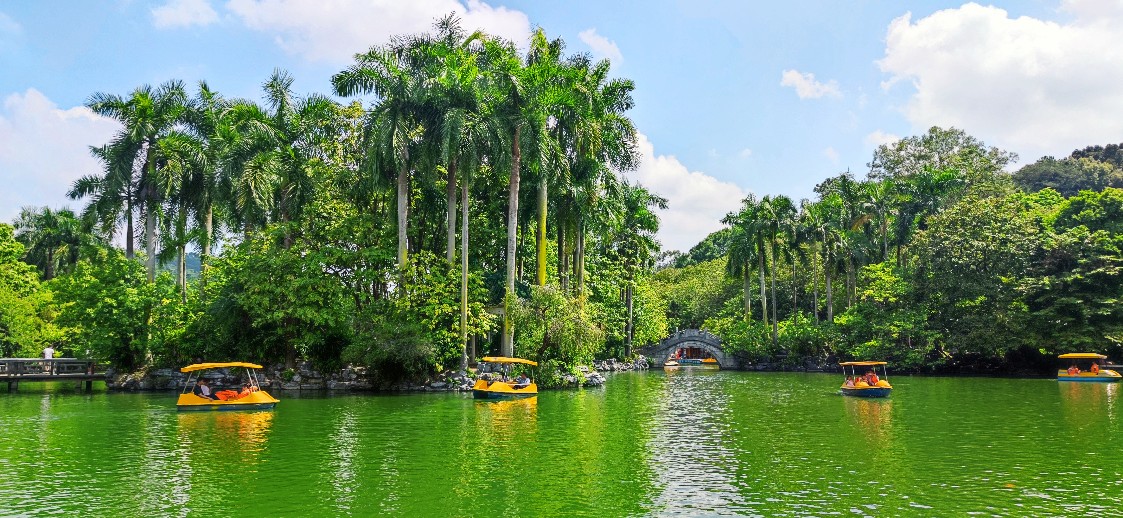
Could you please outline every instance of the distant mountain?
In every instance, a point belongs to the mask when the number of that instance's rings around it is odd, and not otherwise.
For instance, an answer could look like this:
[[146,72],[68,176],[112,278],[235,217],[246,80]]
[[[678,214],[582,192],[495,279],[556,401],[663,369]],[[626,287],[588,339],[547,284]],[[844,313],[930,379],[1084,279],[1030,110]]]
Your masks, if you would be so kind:
[[[190,252],[185,256],[187,278],[190,280],[199,277],[201,270],[201,259],[198,253]],[[159,265],[159,269],[163,271],[167,271],[175,275],[176,271],[176,261],[172,260]]]

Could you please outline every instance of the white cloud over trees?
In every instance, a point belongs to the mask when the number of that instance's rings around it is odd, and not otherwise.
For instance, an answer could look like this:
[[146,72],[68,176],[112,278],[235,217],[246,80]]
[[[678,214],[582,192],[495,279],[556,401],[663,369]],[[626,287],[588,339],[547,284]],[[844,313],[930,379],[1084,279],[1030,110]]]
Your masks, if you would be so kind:
[[783,71],[780,85],[794,88],[799,99],[815,99],[825,97],[842,97],[837,81],[831,80],[824,83],[816,80],[814,73],[802,73],[793,69]]
[[1118,29],[1123,18],[1123,4],[1117,1],[1069,0],[1060,7],[1074,18],[1066,24],[1023,16],[1014,18],[1001,8],[970,3],[954,9],[942,10],[915,21],[909,13],[894,20],[887,30],[885,57],[878,62],[881,70],[890,76],[884,87],[894,88],[903,83],[915,89],[902,113],[916,129],[934,125],[958,127],[1000,148],[1015,150],[1029,162],[1045,154],[1064,155],[1086,145],[1119,142],[1123,136],[1123,117],[1107,115],[1123,113],[1123,66],[1123,32]]
[[599,59],[607,59],[615,65],[623,61],[622,53],[615,42],[597,33],[596,28],[590,28],[578,34],[579,39],[587,45],[591,50],[594,56]]
[[665,250],[687,251],[711,233],[722,228],[721,219],[729,212],[738,210],[747,193],[736,184],[721,181],[704,173],[690,170],[673,156],[655,154],[653,145],[644,134],[638,136],[638,146],[641,156],[640,163],[636,171],[626,173],[625,177],[642,185],[650,191],[668,199],[668,209],[657,211],[661,226],[658,237]]
[[229,0],[225,6],[250,29],[273,34],[278,44],[287,51],[313,61],[344,63],[351,61],[354,54],[367,51],[371,46],[387,42],[394,35],[411,34],[428,31],[439,16],[455,12],[461,19],[463,27],[470,30],[479,29],[525,46],[530,33],[530,21],[524,13],[503,7],[495,7],[478,0],[408,0],[334,0],[322,2],[299,0]]
[[164,4],[151,10],[154,24],[158,28],[176,28],[189,27],[195,25],[205,26],[218,21],[218,15],[208,0],[170,0]]
[[28,89],[24,94],[16,93],[5,97],[0,112],[0,186],[0,221],[11,222],[23,206],[50,206],[56,208],[66,205],[78,210],[85,203],[69,200],[65,195],[74,181],[81,176],[102,173],[102,166],[90,153],[89,146],[99,146],[108,142],[120,127],[115,121],[98,115],[82,106],[62,110],[36,89]]

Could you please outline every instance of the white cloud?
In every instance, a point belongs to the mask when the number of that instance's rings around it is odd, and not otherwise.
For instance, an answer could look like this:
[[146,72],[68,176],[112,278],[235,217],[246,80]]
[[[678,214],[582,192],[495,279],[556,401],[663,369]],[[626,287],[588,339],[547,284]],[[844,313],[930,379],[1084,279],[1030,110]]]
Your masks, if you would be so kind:
[[1062,0],[1061,10],[1071,13],[1077,17],[1082,21],[1089,21],[1093,23],[1110,23],[1123,17],[1123,3],[1118,0]]
[[830,146],[829,146],[823,150],[823,154],[834,164],[839,164],[839,154],[837,150]]
[[1111,2],[1082,0],[1065,2],[1064,8],[1075,16],[1074,22],[1063,24],[1027,17],[1011,18],[1005,10],[971,3],[955,9],[943,10],[913,22],[909,13],[893,21],[887,30],[885,55],[878,65],[890,76],[885,86],[909,84],[915,89],[904,111],[905,116],[918,130],[934,125],[955,126],[991,144],[1018,153],[1028,162],[1044,154],[1067,155],[1071,150],[1089,145],[1118,142],[1123,134],[1123,118],[1106,114],[1123,113],[1123,66],[1123,32],[1117,29],[1123,10],[1118,0]]
[[621,52],[615,42],[597,33],[595,28],[591,28],[579,33],[579,37],[592,51],[595,58],[600,59],[607,59],[614,64],[619,64],[624,60]]
[[458,14],[464,28],[469,31],[478,29],[505,38],[525,48],[530,32],[530,22],[524,13],[503,7],[493,7],[478,0],[467,0],[465,4],[458,0],[336,0],[317,2],[302,0],[229,0],[225,6],[252,29],[275,35],[277,43],[288,52],[300,55],[309,60],[342,63],[350,62],[354,54],[367,51],[370,47],[388,42],[391,36],[418,33],[430,30],[437,18],[450,13]]
[[745,148],[740,151],[739,156],[742,158],[749,158],[752,154],[752,149],[748,148]]
[[885,132],[879,129],[867,135],[865,139],[865,143],[875,146],[879,146],[885,144],[890,144],[900,140],[899,136]]
[[157,28],[178,28],[196,25],[205,26],[218,21],[218,14],[211,6],[209,0],[169,0],[166,4],[152,9],[152,13],[154,24]]
[[65,194],[77,178],[89,174],[101,173],[101,165],[89,152],[89,146],[106,144],[120,127],[116,121],[100,116],[82,106],[61,110],[40,92],[30,88],[24,94],[14,93],[4,99],[0,113],[0,186],[0,221],[11,222],[23,206],[69,206],[78,211],[82,204],[68,199]]
[[16,47],[16,40],[21,36],[23,31],[21,25],[4,13],[0,11],[0,51],[11,49]]
[[668,209],[659,211],[660,223],[659,239],[665,250],[687,251],[711,233],[722,228],[721,219],[728,213],[739,209],[747,193],[735,184],[720,181],[702,172],[692,172],[673,156],[655,155],[653,145],[644,134],[639,134],[638,143],[641,159],[637,170],[626,175],[631,180],[636,181],[652,192],[668,199]]
[[781,86],[789,86],[794,88],[797,94],[800,99],[819,98],[826,96],[833,97],[842,97],[837,81],[831,80],[825,83],[816,81],[813,73],[802,73],[796,70],[790,69],[783,71],[782,75]]

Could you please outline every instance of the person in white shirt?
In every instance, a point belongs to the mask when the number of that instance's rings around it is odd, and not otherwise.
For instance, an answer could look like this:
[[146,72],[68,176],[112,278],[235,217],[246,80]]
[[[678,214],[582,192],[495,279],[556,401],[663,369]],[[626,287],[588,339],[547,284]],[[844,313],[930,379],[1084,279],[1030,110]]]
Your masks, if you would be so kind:
[[[43,358],[47,360],[53,359],[56,351],[50,344],[43,351]],[[51,372],[53,367],[52,362],[44,362],[45,372]]]

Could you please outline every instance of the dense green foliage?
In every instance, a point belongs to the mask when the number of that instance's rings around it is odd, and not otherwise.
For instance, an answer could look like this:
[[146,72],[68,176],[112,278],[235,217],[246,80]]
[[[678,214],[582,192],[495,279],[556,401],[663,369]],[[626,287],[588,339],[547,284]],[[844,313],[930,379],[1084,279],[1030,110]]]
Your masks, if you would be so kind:
[[[138,88],[128,95],[93,94],[88,107],[122,123],[114,139],[93,151],[105,170],[79,179],[68,194],[87,203],[80,217],[66,210],[28,209],[20,218],[16,243],[7,227],[0,297],[14,302],[4,305],[0,338],[6,354],[34,355],[46,342],[130,369],[229,359],[295,364],[304,359],[327,371],[346,363],[365,365],[384,380],[423,378],[445,369],[464,368],[473,342],[478,356],[516,353],[566,369],[599,356],[627,356],[633,343],[654,341],[667,334],[666,301],[651,283],[662,198],[622,178],[636,163],[636,131],[628,116],[634,83],[611,75],[609,62],[564,53],[564,43],[536,31],[525,54],[511,43],[480,32],[468,34],[451,15],[436,22],[433,32],[403,36],[356,57],[356,63],[331,78],[336,96],[371,94],[370,103],[344,105],[321,94],[296,95],[289,74],[278,69],[263,84],[263,103],[226,99],[204,82],[193,96],[180,81]],[[199,255],[200,273],[187,275],[192,249]],[[124,252],[108,246],[123,231]]]
[[[342,104],[321,94],[296,95],[289,74],[278,69],[263,84],[263,103],[225,99],[203,82],[192,97],[181,82],[139,87],[128,96],[93,94],[90,108],[123,124],[113,141],[92,150],[105,169],[77,180],[68,194],[87,203],[80,216],[65,209],[25,209],[14,227],[0,224],[0,347],[4,355],[36,355],[46,345],[132,369],[204,361],[312,362],[324,370],[361,363],[383,380],[416,379],[468,366],[470,354],[520,355],[543,363],[542,381],[597,357],[632,357],[633,349],[681,329],[704,328],[722,337],[727,351],[751,362],[801,363],[806,360],[885,359],[915,370],[1029,370],[1052,364],[1053,354],[1078,350],[1123,353],[1123,196],[1119,146],[1087,147],[1060,161],[1047,157],[1010,175],[1005,169],[1018,158],[956,129],[939,128],[877,148],[865,180],[844,173],[819,183],[814,201],[753,194],[723,220],[726,225],[687,252],[661,252],[655,237],[665,199],[623,179],[636,164],[636,130],[628,116],[635,84],[610,75],[610,63],[564,53],[564,43],[536,30],[526,51],[483,33],[466,33],[452,16],[439,20],[431,33],[403,36],[363,54],[331,79],[336,96],[371,95],[369,104]],[[188,251],[198,251],[199,273],[188,276]],[[123,231],[124,251],[109,245]]]
[[[726,260],[661,270],[657,275],[669,300],[669,321],[688,327],[700,324],[723,338],[725,348],[747,361],[800,363],[806,358],[883,359],[909,369],[951,371],[1041,371],[1054,365],[1056,353],[1083,351],[1123,354],[1121,243],[1123,235],[1123,192],[1101,180],[1119,171],[1086,155],[1103,158],[1104,148],[1089,148],[1064,164],[1073,173],[1065,185],[1073,188],[1068,197],[1041,182],[1031,166],[1011,176],[1002,171],[1015,156],[986,145],[958,130],[932,129],[927,134],[879,147],[872,161],[869,179],[859,181],[844,173],[817,186],[818,200],[803,200],[798,210],[783,196],[748,197],[742,210],[726,217],[729,246]],[[1055,161],[1046,158],[1035,167],[1040,172]],[[702,243],[727,239],[716,234]]]

